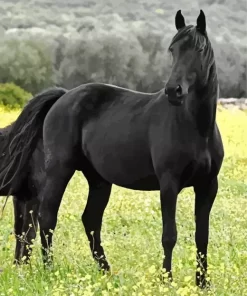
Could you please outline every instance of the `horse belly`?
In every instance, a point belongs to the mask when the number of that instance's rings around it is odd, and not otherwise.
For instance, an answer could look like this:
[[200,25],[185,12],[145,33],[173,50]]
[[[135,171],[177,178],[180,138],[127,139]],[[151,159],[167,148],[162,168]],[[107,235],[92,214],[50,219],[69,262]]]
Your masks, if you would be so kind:
[[138,180],[133,182],[129,184],[121,184],[113,183],[115,184],[122,187],[129,189],[135,190],[150,191],[160,190],[159,182],[157,177],[154,173],[153,175],[150,175]]
[[[151,166],[148,162],[147,157],[141,157],[141,155],[132,156],[128,158],[127,155],[126,151],[123,150],[126,154],[120,153],[117,151],[112,151],[111,154],[99,152],[98,150],[99,154],[94,148],[94,151],[90,152],[89,157],[88,157],[93,166],[96,170],[104,179],[113,184],[124,187],[134,189],[145,190],[145,188],[153,188],[156,183],[156,177],[153,170]],[[103,152],[105,147],[101,147]]]
[[111,183],[122,187],[139,190],[158,190],[158,181],[153,168],[151,156],[147,145],[143,142],[139,141],[133,137],[132,140],[128,137],[114,135],[109,131],[108,135],[101,136],[100,134],[88,136],[84,136],[82,147],[83,148],[83,152],[94,168],[104,179]]

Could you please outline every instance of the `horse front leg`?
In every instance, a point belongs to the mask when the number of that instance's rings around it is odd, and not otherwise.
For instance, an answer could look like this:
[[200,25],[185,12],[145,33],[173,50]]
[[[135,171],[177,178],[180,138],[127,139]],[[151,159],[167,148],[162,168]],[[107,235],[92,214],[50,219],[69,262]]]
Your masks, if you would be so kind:
[[108,263],[105,255],[104,250],[101,244],[101,230],[102,222],[104,211],[108,203],[111,191],[112,185],[102,180],[97,180],[89,183],[89,192],[88,199],[86,207],[82,216],[82,221],[85,228],[85,231],[89,241],[91,250],[93,257],[99,265],[100,269],[104,271],[109,271],[110,267]]
[[194,187],[195,195],[195,216],[196,226],[195,239],[197,250],[197,262],[196,281],[196,285],[202,288],[209,286],[210,282],[206,280],[207,272],[207,252],[209,232],[209,218],[211,209],[218,191],[218,181],[216,177],[213,181],[206,181]]
[[172,282],[172,253],[176,243],[177,239],[177,232],[175,214],[176,216],[176,208],[178,191],[178,187],[176,183],[168,174],[164,174],[160,181],[160,191],[161,207],[163,227],[162,240],[162,244],[164,251],[164,255],[165,257],[163,263],[163,268],[168,273],[168,277]]

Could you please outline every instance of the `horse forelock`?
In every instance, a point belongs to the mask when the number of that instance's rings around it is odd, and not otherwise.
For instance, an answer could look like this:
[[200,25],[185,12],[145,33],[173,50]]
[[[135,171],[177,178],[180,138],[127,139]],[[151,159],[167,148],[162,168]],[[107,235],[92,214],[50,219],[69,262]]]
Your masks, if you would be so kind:
[[168,51],[170,47],[176,43],[181,40],[186,40],[186,36],[187,38],[188,36],[187,41],[190,42],[190,47],[194,47],[196,51],[200,50],[205,47],[206,47],[209,42],[210,44],[208,37],[206,33],[204,35],[199,32],[196,27],[192,25],[188,25],[180,29],[173,38],[168,48]]

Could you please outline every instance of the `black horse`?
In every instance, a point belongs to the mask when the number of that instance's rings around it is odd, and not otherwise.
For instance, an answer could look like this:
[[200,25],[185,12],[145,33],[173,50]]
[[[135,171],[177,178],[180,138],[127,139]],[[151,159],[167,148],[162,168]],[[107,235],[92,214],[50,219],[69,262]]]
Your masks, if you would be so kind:
[[[15,223],[14,225],[16,237],[15,262],[18,263],[22,262],[27,263],[31,254],[31,248],[28,248],[31,244],[36,235],[37,225],[37,220],[38,204],[37,195],[44,177],[44,156],[42,134],[41,129],[33,130],[31,134],[26,133],[29,124],[36,125],[38,122],[43,123],[44,118],[54,102],[67,92],[60,87],[55,89],[47,90],[33,98],[27,105],[24,110],[15,122],[4,128],[0,128],[0,196],[4,196],[13,195],[13,199]],[[29,113],[33,115],[30,119]],[[17,138],[18,144],[15,142]]]
[[[82,171],[89,184],[88,200],[82,219],[93,256],[103,270],[109,270],[110,268],[101,245],[101,229],[103,213],[107,205],[113,184],[135,190],[160,190],[160,194],[163,226],[162,243],[164,250],[163,268],[167,271],[170,279],[172,279],[171,265],[173,249],[177,239],[176,221],[175,217],[177,197],[182,188],[193,186],[195,193],[196,241],[198,266],[201,270],[196,272],[196,284],[204,288],[206,284],[208,235],[209,229],[209,215],[218,190],[218,174],[222,164],[224,153],[221,137],[215,120],[218,91],[218,83],[213,50],[206,32],[206,22],[204,12],[200,11],[196,26],[186,25],[180,10],[175,17],[177,32],[168,48],[173,57],[172,72],[165,88],[156,93],[146,94],[106,84],[94,83],[85,84],[66,92],[49,110],[36,107],[39,103],[38,99],[33,99],[20,116],[19,123],[29,122],[23,131],[20,124],[15,124],[12,130],[15,136],[12,147],[10,170],[19,166],[18,170],[6,177],[5,182],[9,180],[14,184],[18,181],[18,175],[32,149],[37,146],[37,135],[43,136],[45,171],[44,181],[38,193],[39,207],[38,214],[44,262],[52,262],[49,251],[52,244],[52,233],[50,229],[54,230],[57,222],[57,215],[63,194],[69,181],[76,170]],[[6,168],[2,168],[0,178],[6,176]],[[38,120],[40,114],[44,120]]]

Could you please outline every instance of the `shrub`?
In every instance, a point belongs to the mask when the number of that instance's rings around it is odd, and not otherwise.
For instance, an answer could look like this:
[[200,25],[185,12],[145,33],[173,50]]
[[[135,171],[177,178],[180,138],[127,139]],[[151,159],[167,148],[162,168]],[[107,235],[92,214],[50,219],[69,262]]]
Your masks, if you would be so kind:
[[54,84],[53,77],[54,73],[53,68],[51,54],[48,47],[44,44],[36,39],[36,41],[29,39],[31,40],[20,39],[15,37],[10,39],[6,38],[0,41],[0,56],[5,58],[0,58],[0,82],[5,83],[12,82],[27,90],[31,92],[38,92],[43,89],[49,87]]
[[109,31],[103,30],[81,31],[81,36],[69,41],[65,49],[64,57],[59,70],[60,82],[64,87],[69,88],[75,87],[83,83],[97,81],[97,82],[112,83],[124,87],[135,88],[146,75],[145,70],[148,63],[148,54],[143,52],[142,46],[134,34],[124,27],[117,27]]
[[32,97],[32,94],[28,92],[27,92],[20,87],[16,85],[13,83],[8,83],[4,84],[0,84],[0,105],[2,105],[6,106],[10,108],[16,108],[23,107],[28,100]]

